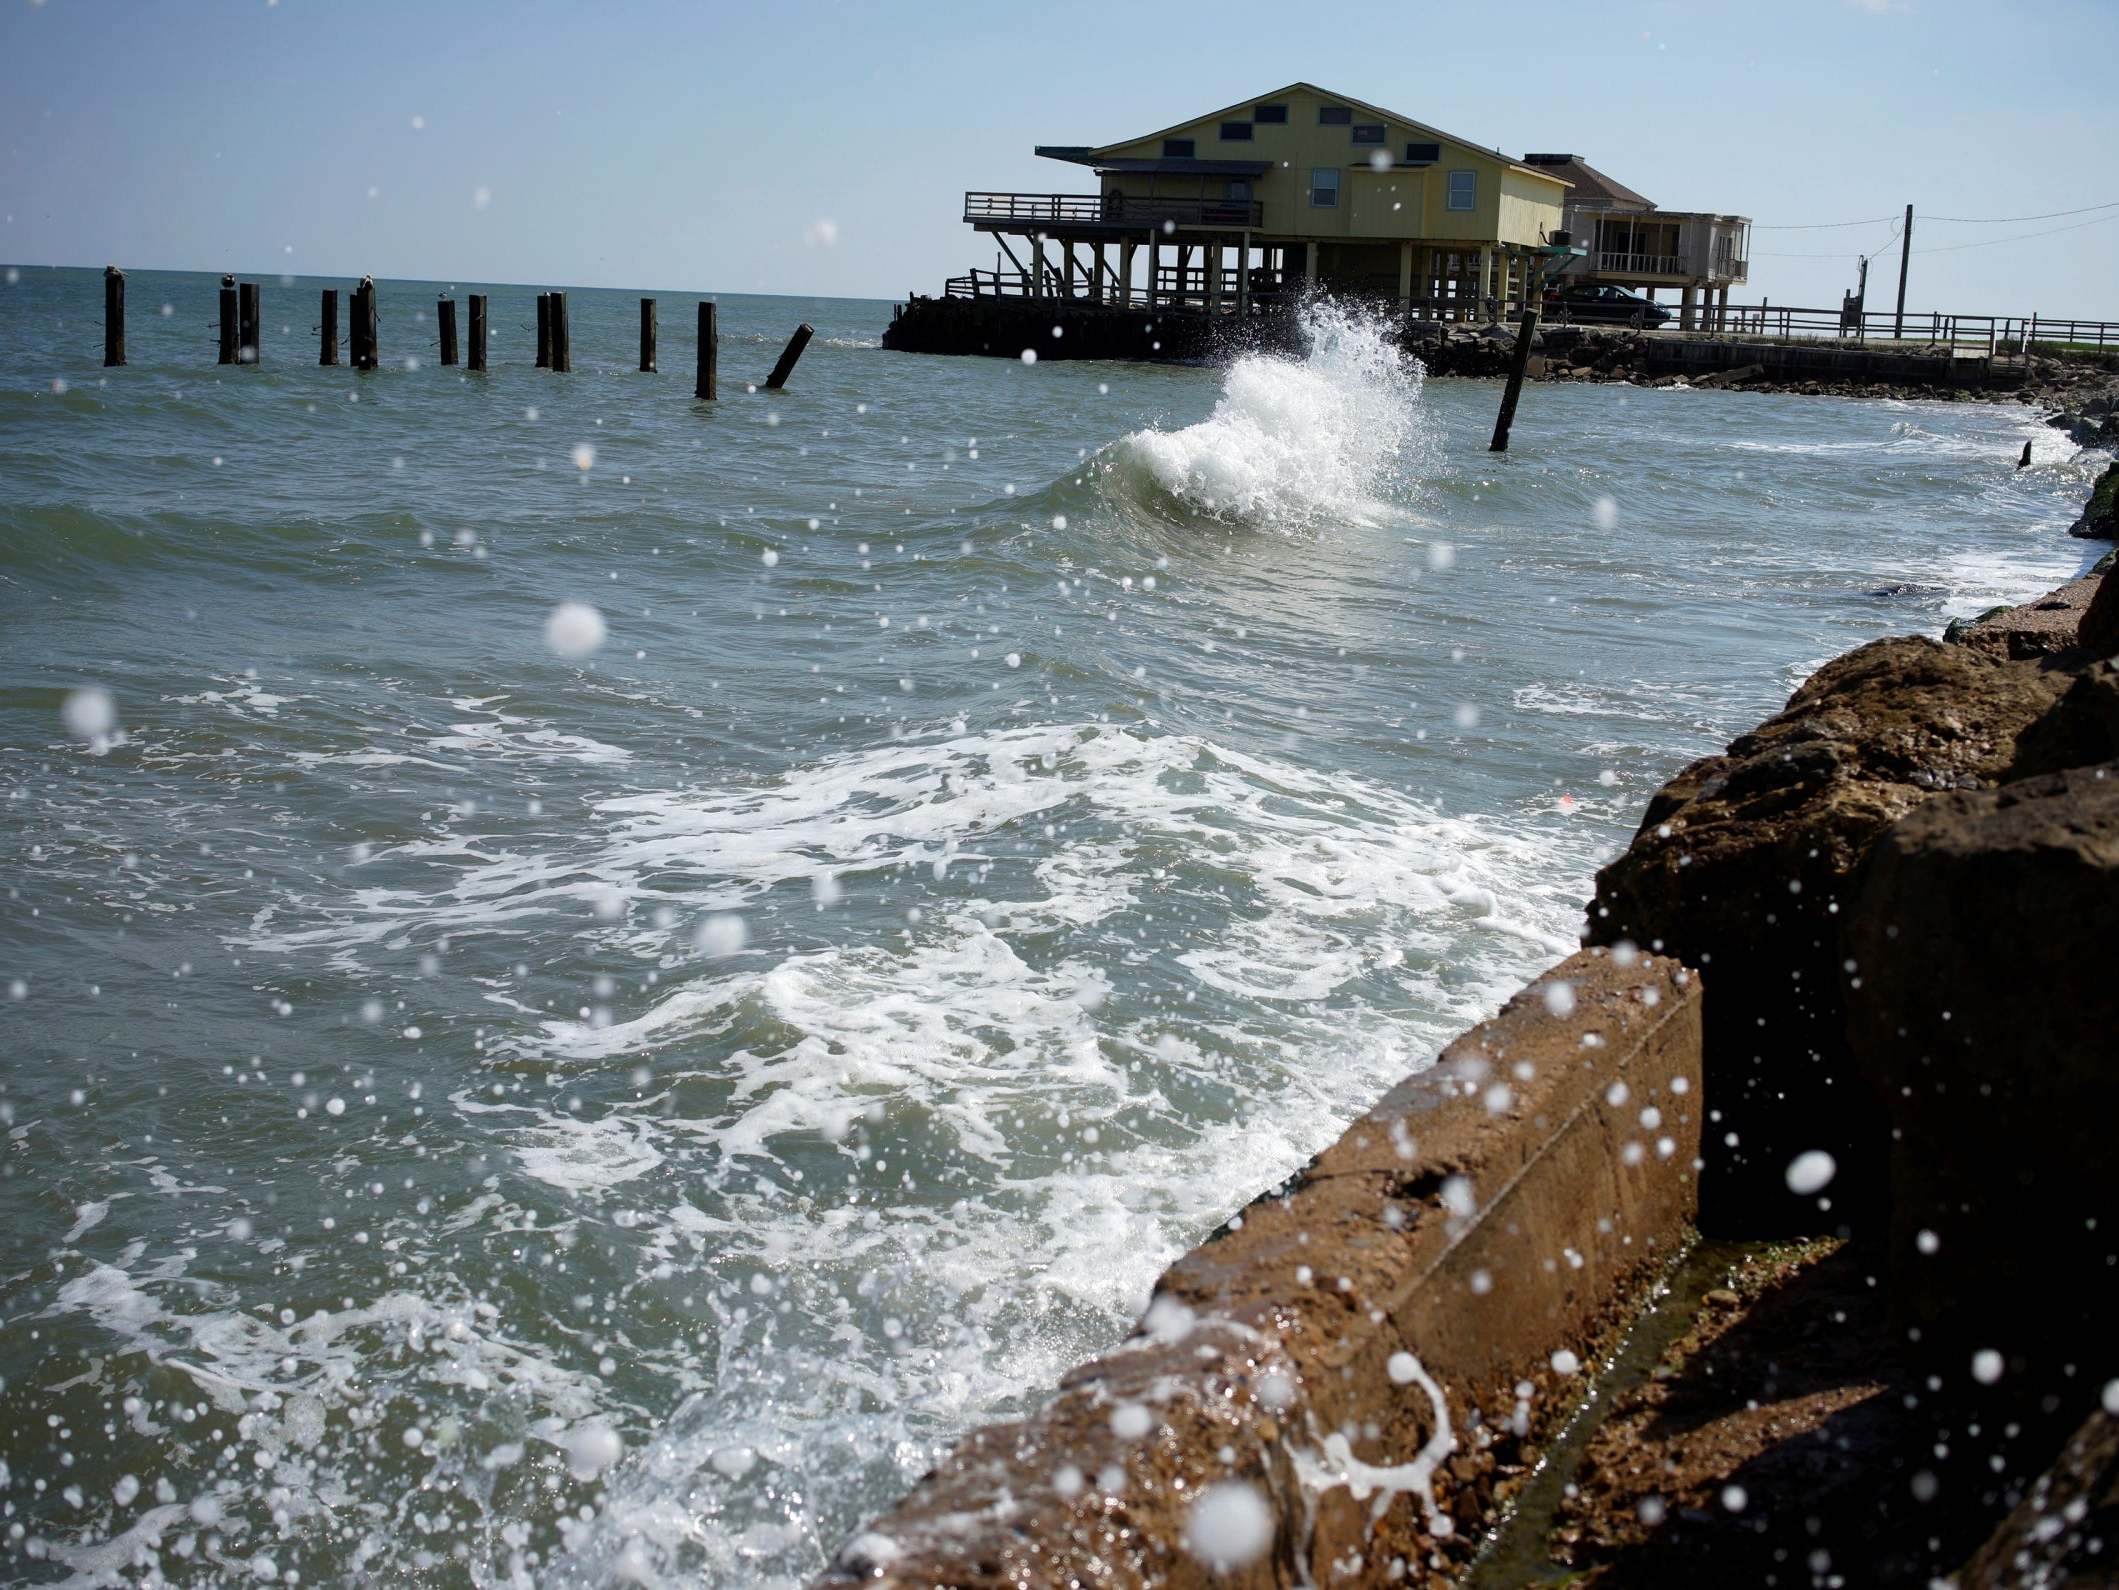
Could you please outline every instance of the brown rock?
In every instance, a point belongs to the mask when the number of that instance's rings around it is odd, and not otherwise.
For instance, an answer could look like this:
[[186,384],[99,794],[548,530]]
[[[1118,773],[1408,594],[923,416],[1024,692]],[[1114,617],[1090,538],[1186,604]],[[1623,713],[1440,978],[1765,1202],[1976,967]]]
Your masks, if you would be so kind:
[[[1629,851],[1600,871],[1585,936],[1591,944],[1628,941],[1703,967],[1715,989],[1707,1008],[1708,1163],[1701,1190],[1703,1231],[1734,1235],[1826,1229],[1882,1201],[1884,1126],[1871,1097],[1848,1064],[1838,965],[1839,915],[1848,877],[1878,835],[1937,790],[1987,787],[2012,774],[2019,735],[2055,703],[2071,679],[2059,669],[1920,638],[1875,641],[1828,664],[1799,689],[1783,712],[1718,755],[1689,766],[1657,794]],[[1839,1168],[1828,1209],[1791,1193],[1784,1178],[1794,1156],[1811,1148],[1831,1152]]]
[[2119,581],[2107,573],[2081,617],[2078,628],[2078,644],[2093,656],[2108,658],[2119,654]]
[[2119,761],[1931,799],[1879,838],[1852,887],[1845,939],[1848,1029],[1856,1063],[1877,1088],[1891,1119],[1891,1281],[1895,1309],[1946,1373],[1965,1375],[1976,1351],[2002,1353],[2005,1388],[2057,1389],[2069,1364],[2107,1365],[2118,1282],[2109,1217],[2119,1206],[2119,1162],[2111,1138],[2119,1110],[2119,988],[2110,949],[2119,940]]

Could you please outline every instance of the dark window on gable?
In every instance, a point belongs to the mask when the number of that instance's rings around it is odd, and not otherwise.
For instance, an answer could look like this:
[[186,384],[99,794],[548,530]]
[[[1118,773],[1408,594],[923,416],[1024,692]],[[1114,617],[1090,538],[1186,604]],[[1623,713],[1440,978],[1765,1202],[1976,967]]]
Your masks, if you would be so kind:
[[1195,152],[1195,141],[1191,139],[1165,138],[1163,142],[1163,156],[1171,158],[1191,158]]
[[1259,104],[1254,107],[1253,121],[1260,124],[1285,124],[1288,120],[1288,107],[1284,104]]
[[1220,138],[1224,141],[1251,141],[1253,136],[1253,127],[1249,121],[1242,122],[1225,122],[1220,125]]
[[1349,125],[1351,121],[1351,108],[1344,106],[1322,106],[1319,112],[1319,125]]
[[1438,142],[1407,143],[1405,157],[1407,164],[1422,165],[1434,164],[1440,160],[1440,146]]
[[1385,142],[1386,128],[1380,124],[1353,124],[1351,128],[1351,142],[1356,145],[1381,145]]

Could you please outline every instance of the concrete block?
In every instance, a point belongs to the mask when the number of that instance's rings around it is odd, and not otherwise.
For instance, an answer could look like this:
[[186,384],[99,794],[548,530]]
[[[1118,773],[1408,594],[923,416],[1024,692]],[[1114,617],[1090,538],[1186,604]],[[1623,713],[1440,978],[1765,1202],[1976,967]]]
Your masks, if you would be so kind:
[[[1701,1116],[1699,978],[1671,959],[1596,949],[1571,956],[1390,1093],[1284,1187],[1259,1198],[1165,1272],[1144,1321],[1121,1348],[1076,1370],[1039,1414],[970,1434],[916,1489],[846,1545],[819,1589],[1095,1585],[1104,1590],[1397,1580],[1415,1585],[1453,1576],[1472,1550],[1499,1481],[1526,1465],[1576,1400],[1593,1357],[1617,1338],[1650,1277],[1684,1244],[1693,1212]],[[1194,1506],[1226,1485],[1271,1533],[1256,1557],[1217,1564],[1194,1531]]]

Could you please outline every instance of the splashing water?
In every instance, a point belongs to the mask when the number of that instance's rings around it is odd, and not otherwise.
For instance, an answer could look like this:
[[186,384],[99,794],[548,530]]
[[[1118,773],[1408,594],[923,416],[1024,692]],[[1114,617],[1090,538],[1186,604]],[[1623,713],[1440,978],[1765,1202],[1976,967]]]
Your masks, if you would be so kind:
[[1175,431],[1135,431],[1108,450],[1111,466],[1211,517],[1279,528],[1306,528],[1337,519],[1371,524],[1388,515],[1385,499],[1402,495],[1420,480],[1436,439],[1433,424],[1419,404],[1425,371],[1397,347],[1389,319],[1323,299],[1304,308],[1300,320],[1309,351],[1300,359],[1271,354],[1247,354],[1229,367],[1218,404],[1206,419]]

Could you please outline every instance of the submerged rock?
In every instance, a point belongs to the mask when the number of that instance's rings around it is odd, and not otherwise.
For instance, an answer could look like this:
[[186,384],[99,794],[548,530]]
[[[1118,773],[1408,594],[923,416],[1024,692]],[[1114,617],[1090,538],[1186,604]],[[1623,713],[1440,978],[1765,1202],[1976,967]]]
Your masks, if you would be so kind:
[[1962,1590],[2015,1590],[2019,1587],[2110,1584],[2115,1550],[2119,1550],[2119,1421],[2100,1409],[2081,1425],[2051,1468],[2039,1478],[2008,1518],[1954,1579]]
[[[1701,1228],[1719,1236],[1827,1229],[1881,1206],[1887,1127],[1848,1056],[1839,968],[1841,915],[1849,878],[1878,836],[1937,791],[1989,788],[2017,772],[2018,738],[2060,700],[2072,677],[2057,667],[1921,637],[1875,641],[1828,664],[1799,689],[1781,714],[1681,773],[1657,794],[1631,847],[1599,873],[1585,938],[1596,945],[1628,941],[1703,967],[1714,991],[1706,1006],[1706,1093],[1717,1118],[1709,1129],[1701,1194]],[[1791,1189],[1787,1172],[1796,1157],[1816,1149],[1832,1155],[1839,1173],[1824,1197]]]
[[[1891,1117],[1891,1285],[1895,1309],[1940,1371],[2052,1391],[2082,1364],[2103,1372],[2119,1285],[2108,1218],[2119,1205],[2119,1160],[2110,1141],[2119,1101],[2119,989],[2109,963],[2119,935],[2119,760],[1939,797],[1916,807],[1877,841],[1849,892],[1844,985],[1853,1057]],[[1717,996],[1730,981],[1718,967]]]

